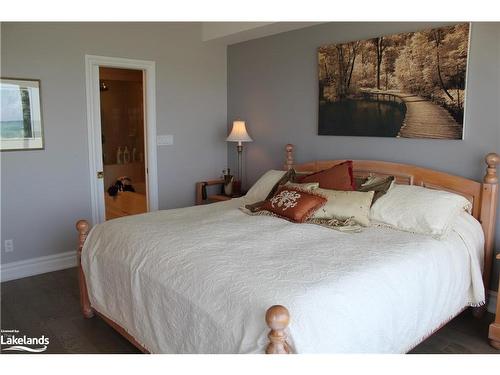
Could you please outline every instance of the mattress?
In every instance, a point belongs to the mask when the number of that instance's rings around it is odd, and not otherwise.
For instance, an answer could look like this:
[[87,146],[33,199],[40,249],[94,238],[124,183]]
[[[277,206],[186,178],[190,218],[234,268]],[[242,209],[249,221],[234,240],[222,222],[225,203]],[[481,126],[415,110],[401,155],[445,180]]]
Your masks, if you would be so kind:
[[155,212],[116,219],[95,226],[89,234],[82,252],[82,266],[85,274],[92,307],[120,325],[151,353],[263,353],[267,343],[268,328],[263,317],[270,305],[281,304],[290,309],[291,321],[287,331],[288,339],[294,353],[404,353],[464,308],[484,303],[484,290],[481,279],[484,237],[480,224],[466,212],[459,216],[449,236],[443,240],[387,228],[369,227],[358,233],[344,233],[312,224],[295,224],[275,217],[246,215],[237,208],[245,204],[245,197],[215,204]]

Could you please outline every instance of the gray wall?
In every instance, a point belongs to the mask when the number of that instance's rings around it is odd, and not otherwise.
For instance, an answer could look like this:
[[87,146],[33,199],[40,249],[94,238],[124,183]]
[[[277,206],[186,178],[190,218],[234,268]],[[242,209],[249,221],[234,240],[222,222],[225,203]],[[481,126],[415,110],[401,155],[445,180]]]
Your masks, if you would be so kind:
[[[36,78],[41,80],[42,104],[45,138],[45,151],[1,152],[1,212],[2,264],[9,262],[69,251],[75,248],[76,234],[74,223],[79,218],[91,219],[88,162],[84,55],[89,54],[149,60],[156,61],[157,113],[157,134],[174,134],[174,145],[158,147],[159,206],[163,209],[194,204],[194,185],[196,181],[219,176],[226,165],[227,156],[224,138],[226,131],[226,46],[201,42],[201,24],[195,23],[1,23],[1,75],[9,77]],[[4,253],[3,244],[4,239],[14,239],[15,252]]]
[[[246,158],[247,184],[253,183],[262,173],[271,168],[279,168],[283,165],[285,143],[296,144],[296,161],[301,162],[317,159],[351,158],[356,159],[374,159],[416,164],[475,179],[482,179],[485,172],[484,157],[487,152],[500,151],[500,23],[473,23],[472,28],[467,88],[465,139],[461,141],[425,140],[330,136],[317,136],[318,97],[317,48],[324,44],[364,39],[381,35],[422,29],[431,26],[444,25],[440,23],[329,23],[233,45],[228,48],[228,121],[238,118],[246,120],[249,132],[255,142],[246,145]],[[235,151],[233,145],[228,145],[228,159],[234,169]],[[496,248],[500,250],[500,219],[497,228]],[[491,284],[495,290],[498,283],[498,266]]]

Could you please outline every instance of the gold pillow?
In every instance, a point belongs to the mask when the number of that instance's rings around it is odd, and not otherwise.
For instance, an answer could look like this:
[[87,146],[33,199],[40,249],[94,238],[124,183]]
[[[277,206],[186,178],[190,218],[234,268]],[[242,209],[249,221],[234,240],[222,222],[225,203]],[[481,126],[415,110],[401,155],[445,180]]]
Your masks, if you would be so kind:
[[331,219],[333,218],[343,220],[350,219],[363,226],[368,226],[370,222],[369,218],[371,203],[374,195],[374,191],[365,192],[351,191],[342,191],[318,188],[314,190],[314,193],[324,195],[327,199],[327,203],[316,211],[312,217],[312,219]]

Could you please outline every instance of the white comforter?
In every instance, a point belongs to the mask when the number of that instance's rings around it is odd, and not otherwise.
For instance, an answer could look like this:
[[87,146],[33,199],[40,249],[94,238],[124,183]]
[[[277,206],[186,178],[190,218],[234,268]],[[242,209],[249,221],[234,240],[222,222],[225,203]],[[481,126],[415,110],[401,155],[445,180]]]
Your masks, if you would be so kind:
[[264,320],[265,310],[273,304],[284,304],[290,311],[289,341],[296,353],[350,353],[354,352],[399,353],[406,352],[467,305],[476,305],[485,301],[481,273],[483,253],[483,233],[479,223],[468,214],[460,216],[450,236],[444,240],[383,228],[367,228],[361,233],[344,233],[312,224],[294,224],[275,217],[245,215],[237,208],[244,203],[242,198],[216,204],[156,212],[113,220],[94,227],[85,243],[82,260],[92,306],[125,328],[136,340],[153,353],[262,353],[266,345],[268,329]]

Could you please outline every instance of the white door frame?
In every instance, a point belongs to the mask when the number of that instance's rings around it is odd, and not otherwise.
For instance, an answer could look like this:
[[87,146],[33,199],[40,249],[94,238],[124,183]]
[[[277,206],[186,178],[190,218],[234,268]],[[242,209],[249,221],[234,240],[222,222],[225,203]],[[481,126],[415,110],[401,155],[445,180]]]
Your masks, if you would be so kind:
[[156,96],[155,61],[150,61],[90,55],[85,55],[86,82],[87,114],[89,158],[89,165],[91,188],[92,220],[94,225],[105,220],[104,185],[104,179],[97,179],[97,172],[103,170],[101,135],[100,97],[99,84],[99,66],[129,69],[143,70],[143,82],[145,86],[144,95],[145,146],[147,150],[145,159],[146,175],[146,188],[148,192],[148,211],[158,210],[157,154],[156,145]]

